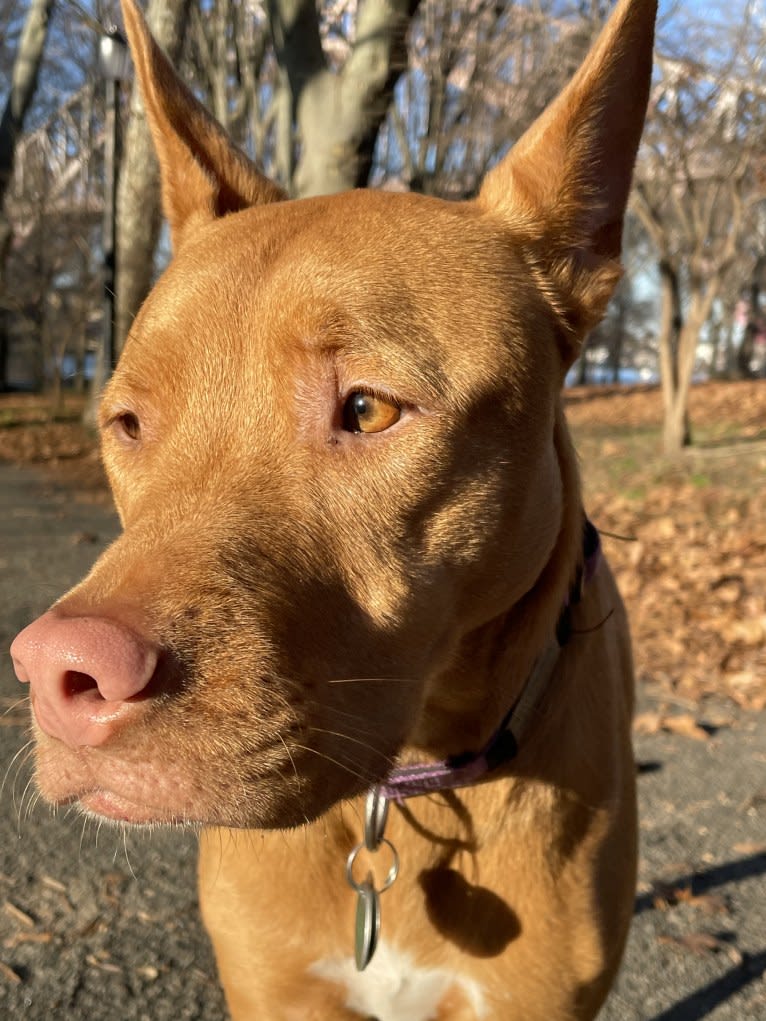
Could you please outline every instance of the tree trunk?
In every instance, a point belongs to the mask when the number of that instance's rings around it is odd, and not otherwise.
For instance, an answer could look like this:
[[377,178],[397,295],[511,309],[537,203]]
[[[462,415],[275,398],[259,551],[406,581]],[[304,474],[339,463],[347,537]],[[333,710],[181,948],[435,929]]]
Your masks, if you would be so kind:
[[756,261],[749,287],[747,315],[747,320],[742,341],[737,353],[736,359],[738,375],[742,378],[749,379],[755,378],[756,373],[752,369],[752,362],[755,352],[755,342],[760,330],[760,299],[761,279],[766,263],[766,257],[760,256]]
[[714,276],[705,281],[693,282],[690,286],[691,291],[686,318],[683,316],[677,270],[667,260],[661,260],[660,267],[662,302],[660,340],[660,357],[664,412],[664,450],[667,457],[675,460],[692,441],[691,426],[688,410],[688,401],[700,333],[709,315],[720,286],[720,277]]
[[[131,98],[131,113],[125,137],[117,200],[117,271],[115,325],[117,351],[121,350],[134,317],[150,288],[153,278],[153,260],[161,225],[159,170],[139,91],[135,86]],[[146,13],[149,24],[155,36],[173,61],[177,62],[183,43],[191,0],[150,0]]]
[[661,297],[661,306],[659,340],[659,355],[664,414],[664,450],[671,457],[682,449],[690,432],[684,408],[677,405],[678,377],[677,352],[683,320],[678,273],[675,267],[668,260],[660,259],[659,266]]
[[24,119],[35,93],[43,51],[47,35],[52,0],[32,0],[21,35],[12,73],[11,89],[0,122],[0,204],[4,199],[13,171],[16,144],[23,125]]
[[336,74],[328,67],[322,48],[316,7],[312,0],[269,0],[268,9],[277,60],[289,83],[292,96],[292,111],[298,134],[300,152],[290,191],[297,197],[332,193],[366,185],[368,179],[376,138],[399,76],[406,67],[406,31],[420,0],[365,0],[358,6],[356,38],[343,69]]
[[[13,173],[17,141],[22,129],[25,116],[35,94],[53,0],[31,0],[20,38],[11,78],[11,88],[0,122],[0,304],[5,304],[5,266],[12,239],[12,228],[4,210],[4,201]],[[7,374],[9,350],[8,327],[9,317],[5,309],[0,319],[0,390],[7,390],[8,382]]]

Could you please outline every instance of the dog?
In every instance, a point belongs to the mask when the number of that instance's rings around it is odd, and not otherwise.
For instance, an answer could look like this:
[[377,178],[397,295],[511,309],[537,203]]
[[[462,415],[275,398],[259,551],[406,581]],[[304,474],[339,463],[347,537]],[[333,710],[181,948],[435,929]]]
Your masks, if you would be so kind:
[[11,649],[18,678],[29,685],[36,746],[36,781],[46,799],[122,825],[199,825],[201,905],[234,1021],[373,1018],[379,1021],[584,1021],[595,1017],[618,969],[632,912],[637,840],[635,773],[630,737],[633,691],[630,644],[623,606],[582,505],[576,459],[562,412],[560,388],[588,330],[600,320],[620,273],[621,228],[650,84],[655,2],[621,0],[575,78],[492,171],[474,201],[451,203],[419,195],[364,191],[291,201],[242,154],[178,78],[131,0],[123,0],[126,25],[160,165],[174,257],[138,315],[99,408],[103,458],[124,530],[82,582],[17,637]]

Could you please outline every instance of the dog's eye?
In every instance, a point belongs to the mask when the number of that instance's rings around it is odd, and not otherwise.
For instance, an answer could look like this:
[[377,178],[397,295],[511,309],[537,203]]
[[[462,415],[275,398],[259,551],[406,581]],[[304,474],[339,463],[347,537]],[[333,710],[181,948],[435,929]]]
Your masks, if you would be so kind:
[[384,431],[394,425],[401,418],[401,407],[391,399],[365,391],[358,390],[350,393],[344,404],[343,411],[343,429],[350,432],[359,433],[375,433]]
[[132,412],[122,412],[113,419],[113,424],[123,437],[134,442],[140,439],[141,429],[140,422],[137,415]]

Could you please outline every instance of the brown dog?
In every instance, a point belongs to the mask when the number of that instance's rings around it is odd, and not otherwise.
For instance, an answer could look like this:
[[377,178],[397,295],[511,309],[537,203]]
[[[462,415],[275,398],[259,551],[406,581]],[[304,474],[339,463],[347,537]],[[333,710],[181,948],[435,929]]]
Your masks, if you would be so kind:
[[559,403],[562,379],[618,281],[621,225],[648,94],[655,6],[651,0],[622,0],[577,77],[486,180],[476,202],[449,204],[420,196],[365,192],[290,202],[239,153],[176,77],[129,0],[124,13],[162,167],[164,200],[177,252],[141,312],[100,408],[104,457],[125,531],[84,581],[18,637],[12,650],[19,679],[29,682],[37,736],[37,779],[47,799],[123,823],[201,823],[201,901],[234,1019],[377,1019],[381,1021],[567,1021],[594,1018],[618,967],[631,914],[636,852],[634,772],[630,743],[632,676],[626,621],[612,578],[584,524],[576,464]]

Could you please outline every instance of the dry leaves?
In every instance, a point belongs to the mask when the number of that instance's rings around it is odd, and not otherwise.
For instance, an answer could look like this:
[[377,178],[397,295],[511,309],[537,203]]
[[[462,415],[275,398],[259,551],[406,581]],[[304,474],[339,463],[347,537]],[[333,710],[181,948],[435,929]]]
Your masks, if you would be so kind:
[[678,935],[674,934],[661,934],[656,938],[659,943],[667,945],[702,956],[712,953],[724,952],[734,964],[741,964],[743,959],[741,952],[725,939],[710,933],[702,932],[692,932]]
[[671,715],[653,711],[648,711],[639,714],[635,717],[633,726],[636,733],[647,734],[655,734],[661,731],[668,732],[698,740],[707,740],[710,736],[710,731],[703,726],[690,714],[677,714]]
[[708,914],[729,914],[729,908],[724,898],[714,894],[695,894],[691,886],[683,886],[679,887],[655,882],[652,889],[652,902],[655,909],[665,911],[680,904],[685,904],[699,909]]
[[[626,423],[644,430],[662,423],[661,399],[658,390],[623,391],[607,397],[598,391],[578,391],[566,405],[584,465],[588,511],[595,524],[603,530],[637,538],[633,543],[604,538],[604,547],[629,610],[638,678],[693,704],[708,696],[726,696],[741,707],[758,711],[766,706],[766,382],[707,384],[693,390],[692,421],[706,437],[708,448],[699,448],[673,471],[658,459],[658,434],[625,432]],[[681,728],[677,732],[704,740],[690,720],[667,718],[659,729]]]
[[766,842],[748,841],[744,841],[733,845],[732,849],[735,853],[750,856],[758,856],[762,855],[766,856]]
[[18,924],[30,929],[35,926],[35,921],[32,917],[10,901],[6,900],[3,906],[4,911],[8,915]]
[[19,985],[22,981],[21,976],[14,970],[4,962],[0,961],[0,978],[14,985]]

